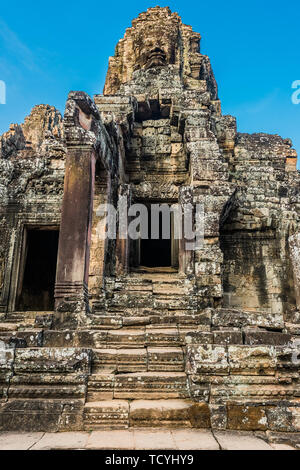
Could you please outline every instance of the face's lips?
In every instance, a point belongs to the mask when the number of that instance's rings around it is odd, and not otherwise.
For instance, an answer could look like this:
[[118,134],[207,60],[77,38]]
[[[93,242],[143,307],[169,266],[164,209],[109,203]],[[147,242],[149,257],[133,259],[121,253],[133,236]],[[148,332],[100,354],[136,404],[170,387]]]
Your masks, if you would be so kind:
[[154,48],[156,49],[152,49],[148,55],[146,65],[147,68],[166,65],[166,55],[163,50],[159,48]]

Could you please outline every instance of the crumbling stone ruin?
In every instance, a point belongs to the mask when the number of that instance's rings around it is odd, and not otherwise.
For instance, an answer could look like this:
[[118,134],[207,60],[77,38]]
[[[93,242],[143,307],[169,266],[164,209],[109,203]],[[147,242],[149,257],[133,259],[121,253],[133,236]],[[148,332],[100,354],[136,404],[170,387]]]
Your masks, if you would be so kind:
[[[300,178],[296,166],[297,156],[290,140],[275,135],[238,133],[234,116],[222,115],[216,83],[209,58],[200,52],[200,35],[167,8],[155,7],[141,13],[119,42],[110,61],[103,95],[96,95],[93,100],[84,92],[69,92],[64,117],[53,107],[45,105],[35,107],[22,125],[13,124],[1,138],[0,181],[0,430],[86,430],[135,426],[175,426],[262,431],[270,438],[295,437],[300,430],[299,344],[300,340]],[[104,237],[105,220],[98,210],[100,204],[117,204],[120,195],[129,203],[202,204],[204,208],[204,240],[196,250],[186,250],[187,239],[152,240],[108,239]]]

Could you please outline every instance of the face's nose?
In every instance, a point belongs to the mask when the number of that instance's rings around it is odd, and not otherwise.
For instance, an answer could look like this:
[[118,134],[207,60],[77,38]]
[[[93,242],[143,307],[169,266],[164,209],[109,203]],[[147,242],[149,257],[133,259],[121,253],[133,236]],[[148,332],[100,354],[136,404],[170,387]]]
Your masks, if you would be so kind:
[[156,47],[150,51],[153,52],[164,53],[162,49],[159,47]]

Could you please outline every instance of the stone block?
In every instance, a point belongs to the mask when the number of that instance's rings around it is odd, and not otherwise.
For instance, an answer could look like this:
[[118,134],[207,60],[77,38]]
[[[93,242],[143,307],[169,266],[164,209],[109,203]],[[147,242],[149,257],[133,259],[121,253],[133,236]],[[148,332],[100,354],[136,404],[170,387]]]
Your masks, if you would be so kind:
[[281,372],[279,373],[286,374],[295,374],[295,378],[299,376],[300,359],[299,345],[294,347],[284,346],[276,346],[275,351],[277,366],[277,370]]
[[87,401],[89,402],[107,400],[112,400],[113,398],[114,392],[115,374],[109,371],[105,371],[99,372],[95,371],[88,379],[87,392]]
[[1,451],[8,450],[28,450],[38,441],[43,437],[43,433],[39,432],[28,433],[24,433],[20,434],[19,432],[14,433],[12,432],[7,432],[0,435],[0,447]]
[[158,430],[154,433],[150,431],[144,430],[135,430],[134,433],[135,444],[137,449],[142,450],[149,450],[153,449],[157,450],[161,449],[162,450],[175,450],[176,446],[174,441],[170,432],[166,430]]
[[13,348],[14,347],[18,348],[31,347],[37,347],[42,346],[43,338],[43,331],[35,329],[36,330],[15,331],[11,334],[7,336],[6,340],[9,347]]
[[77,430],[82,429],[83,423],[82,424],[83,404],[75,401],[51,400],[12,400],[5,404],[0,414],[0,430],[27,432],[39,431],[50,432],[56,432],[60,430]]
[[231,330],[220,330],[218,331],[214,331],[213,334],[213,343],[215,344],[226,345],[243,344],[243,338],[242,333],[241,331]]
[[222,405],[214,405],[210,404],[209,406],[210,410],[211,428],[214,430],[225,430],[227,427],[227,412],[226,405],[220,404]]
[[190,430],[188,429],[172,429],[172,435],[175,441],[176,447],[181,450],[219,450],[218,444],[210,431],[195,429]]
[[276,359],[274,347],[270,346],[255,346],[237,345],[237,346],[228,346],[228,355],[231,374],[250,375],[274,375],[276,367]]
[[21,399],[72,399],[83,400],[86,392],[86,374],[75,373],[73,374],[67,373],[63,374],[39,373],[35,372],[31,374],[28,373],[15,375],[11,378],[9,392],[9,398]]
[[148,359],[148,371],[183,371],[184,369],[184,359],[183,352],[182,348],[170,347],[163,347],[159,348],[155,347],[147,347]]
[[210,411],[209,405],[205,402],[199,402],[192,405],[189,409],[189,417],[192,427],[197,428],[211,428]]
[[228,429],[237,430],[243,430],[248,431],[261,430],[265,431],[268,426],[267,418],[265,409],[263,406],[257,405],[245,404],[241,405],[235,404],[227,404],[227,414],[228,420],[227,425]]
[[209,376],[201,376],[194,374],[190,374],[192,375],[188,375],[188,388],[190,396],[196,401],[203,401],[208,402],[210,395],[210,382],[211,381],[207,380]]
[[88,450],[118,450],[116,451],[125,450],[131,450],[135,449],[134,434],[131,430],[121,430],[123,431],[115,430],[103,430],[101,431],[95,431],[90,434],[87,444],[85,448]]
[[116,428],[128,428],[129,422],[129,405],[128,401],[115,399],[117,400],[98,401],[94,402],[86,403],[84,409],[84,430],[93,430],[105,427]]
[[[90,329],[92,330],[78,330],[76,335],[74,337],[74,347],[91,348],[101,348],[105,347],[107,338],[107,332],[103,331],[96,330]],[[109,328],[112,328],[112,325],[110,323]],[[105,326],[102,327],[105,331]]]
[[15,374],[26,373],[67,373],[80,372],[88,374],[90,370],[90,351],[86,349],[76,348],[27,348],[25,349],[17,349],[15,353],[14,370]]
[[75,331],[69,330],[65,331],[53,330],[45,330],[43,336],[43,346],[48,348],[57,347],[72,347],[75,345],[76,341],[77,332]]
[[245,344],[250,345],[265,345],[282,346],[290,344],[292,340],[292,335],[278,332],[262,331],[245,331]]
[[185,335],[185,341],[187,345],[195,345],[200,344],[198,345],[207,344],[212,344],[213,342],[213,334],[209,332],[197,331],[190,332]]
[[120,330],[109,330],[107,333],[107,337],[106,341],[108,346],[116,348],[134,348],[143,347],[145,344],[145,333],[143,329],[136,330],[132,329],[124,329]]
[[84,449],[87,443],[89,437],[88,433],[82,432],[64,432],[62,433],[47,433],[40,438],[42,439],[37,439],[37,442],[32,446],[30,450],[39,450],[37,451],[46,450],[79,450]]
[[118,373],[123,372],[147,371],[147,359],[148,357],[146,349],[141,348],[137,349],[120,349],[116,350],[117,369]]
[[215,436],[219,443],[222,450],[227,450],[231,451],[235,450],[244,451],[259,451],[272,450],[272,447],[262,439],[259,438],[253,435],[253,433],[247,432],[216,432]]
[[13,368],[15,352],[14,349],[5,349],[2,347],[0,342],[0,403],[7,400],[8,396],[8,390],[11,379],[13,375]]
[[283,403],[278,403],[278,405],[274,407],[270,407],[266,408],[266,413],[268,424],[268,429],[273,431],[286,432],[290,432],[295,431],[293,424],[293,418],[292,413]]
[[213,326],[235,327],[239,327],[254,326],[265,328],[283,328],[284,324],[282,314],[276,314],[276,315],[254,311],[244,311],[236,309],[227,309],[223,308],[221,309],[216,309],[213,313],[212,318],[212,322]]
[[162,346],[176,346],[180,344],[179,332],[177,328],[152,328],[151,326],[146,328],[146,333],[145,337],[146,341],[146,345],[157,346],[161,347]]
[[188,345],[186,353],[187,357],[187,361],[186,370],[188,374],[211,373],[218,375],[228,374],[229,370],[229,366],[228,362],[227,351],[225,347],[223,346],[212,345],[208,344],[209,345]]
[[107,348],[105,349],[93,349],[93,371],[97,372],[103,370],[107,371],[116,372],[117,370],[117,364],[118,360],[117,355],[117,349],[113,349]]
[[187,378],[185,373],[179,372],[136,372],[129,374],[120,374],[116,375],[114,397],[120,399],[150,399],[173,398],[187,398],[188,394],[187,387]]
[[134,400],[130,405],[130,425],[138,427],[152,427],[154,426],[159,427],[166,426],[170,427],[191,426],[190,417],[190,409],[193,403],[185,400],[174,400]]

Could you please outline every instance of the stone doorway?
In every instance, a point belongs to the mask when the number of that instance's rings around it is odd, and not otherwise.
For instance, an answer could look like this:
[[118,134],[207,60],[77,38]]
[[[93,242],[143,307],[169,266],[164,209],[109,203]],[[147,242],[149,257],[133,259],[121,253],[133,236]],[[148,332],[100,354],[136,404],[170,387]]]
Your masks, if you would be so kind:
[[20,311],[50,311],[54,310],[54,291],[56,271],[58,246],[59,230],[56,228],[43,228],[25,229],[24,235],[23,248],[21,258],[19,282],[18,286],[16,307]]
[[155,239],[151,237],[151,222],[152,224],[150,205],[148,206],[148,239],[141,239],[137,241],[136,248],[136,266],[141,269],[144,268],[149,268],[153,271],[158,270],[160,271],[162,268],[166,268],[178,269],[178,240],[175,240],[174,235],[174,215],[171,211],[169,219],[167,222],[169,234],[163,233],[163,214],[159,212],[159,231],[158,238]]

